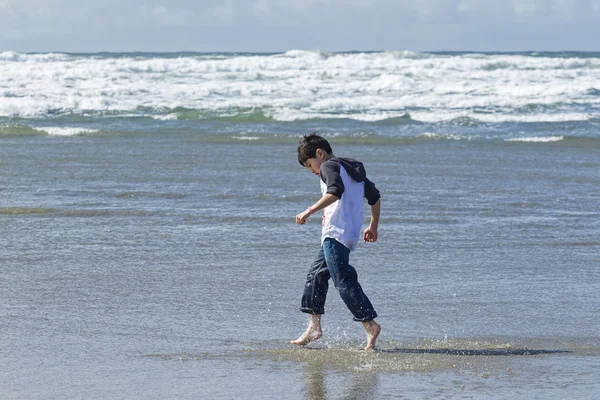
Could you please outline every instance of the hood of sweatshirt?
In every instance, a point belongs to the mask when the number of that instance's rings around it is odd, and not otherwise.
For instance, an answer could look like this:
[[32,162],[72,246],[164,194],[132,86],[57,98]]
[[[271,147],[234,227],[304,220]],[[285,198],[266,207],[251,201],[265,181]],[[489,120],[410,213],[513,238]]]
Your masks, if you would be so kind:
[[363,163],[357,160],[350,158],[335,157],[331,160],[338,160],[341,166],[343,166],[346,171],[350,177],[354,180],[358,182],[363,182],[366,177],[366,171],[363,165]]

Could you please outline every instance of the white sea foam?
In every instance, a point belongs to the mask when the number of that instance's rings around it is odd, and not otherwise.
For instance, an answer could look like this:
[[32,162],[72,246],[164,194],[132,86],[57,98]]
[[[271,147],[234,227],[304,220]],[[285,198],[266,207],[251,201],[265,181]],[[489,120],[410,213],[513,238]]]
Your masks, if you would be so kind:
[[245,140],[249,141],[258,140],[262,139],[260,137],[252,136],[233,136],[234,139],[239,140]]
[[47,133],[48,135],[55,136],[72,136],[99,132],[98,130],[94,129],[75,127],[40,127],[38,128],[33,128],[34,130]]
[[163,115],[155,115],[151,116],[153,119],[166,121],[167,120],[177,120],[178,117],[176,113],[169,113],[171,114]]
[[61,53],[42,53],[28,54],[20,53],[12,51],[7,51],[3,52],[0,52],[0,61],[25,62],[50,62],[60,60],[67,60],[71,58],[69,55]]
[[505,141],[514,142],[525,142],[540,143],[544,143],[555,142],[564,140],[564,136],[551,136],[547,137],[527,137],[513,138],[505,139]]
[[431,132],[425,132],[418,135],[416,136],[419,138],[431,139],[436,140],[471,140],[474,138],[470,136],[465,136],[450,134],[442,134]]
[[179,57],[146,56],[142,57],[79,56],[56,53],[44,54],[0,53],[0,98],[0,116],[32,117],[60,113],[92,114],[115,113],[132,114],[141,108],[161,110],[153,119],[177,119],[174,113],[164,113],[179,107],[219,115],[230,115],[238,109],[257,109],[277,120],[290,121],[317,118],[349,118],[366,121],[373,121],[410,115],[414,120],[426,122],[443,122],[465,117],[484,122],[532,122],[587,121],[600,115],[600,96],[594,95],[600,87],[600,57],[537,57],[507,54],[489,55],[483,54],[443,55],[403,52],[356,53],[329,53],[298,50],[274,55],[187,55]]

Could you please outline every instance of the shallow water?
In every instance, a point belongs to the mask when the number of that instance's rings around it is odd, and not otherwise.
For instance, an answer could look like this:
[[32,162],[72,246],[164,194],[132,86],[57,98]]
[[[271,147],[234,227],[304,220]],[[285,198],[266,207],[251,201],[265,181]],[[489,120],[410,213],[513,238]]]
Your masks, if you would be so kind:
[[305,226],[294,225],[293,216],[318,197],[318,182],[296,163],[294,137],[283,143],[256,142],[208,143],[192,133],[148,136],[21,137],[2,140],[0,147],[2,165],[0,229],[4,244],[1,254],[2,398],[483,398],[593,398],[599,387],[599,292],[598,150],[553,143],[509,143],[437,140],[408,145],[338,144],[331,138],[336,154],[361,158],[384,196],[380,240],[375,244],[362,244],[352,258],[362,284],[377,309],[383,329],[378,352],[362,353],[364,334],[333,291],[328,298],[324,338],[307,349],[295,349],[285,343],[302,332],[307,318],[297,310],[307,267],[318,249],[319,223],[316,218]]
[[[595,399],[599,390],[600,344],[600,271],[600,139],[598,135],[597,54],[417,55],[388,53],[330,55],[292,52],[281,55],[140,55],[27,55],[0,53],[0,66],[9,71],[0,109],[0,339],[0,397],[4,399],[145,398],[385,399],[390,398]],[[297,164],[296,147],[299,136],[317,129],[331,141],[336,155],[360,158],[383,195],[379,242],[359,245],[351,259],[384,327],[376,352],[363,352],[364,334],[332,288],[323,320],[325,337],[305,349],[286,344],[304,330],[307,317],[297,310],[307,269],[319,247],[319,218],[299,227],[293,218],[319,197],[318,180]],[[203,90],[225,78],[236,90],[191,97],[177,95],[179,84]],[[131,91],[100,90],[109,74],[102,68],[121,68],[115,87],[122,88],[121,79],[132,82]],[[299,80],[287,81],[288,74],[308,65],[323,71],[342,60],[337,75],[301,74]],[[281,57],[271,83],[253,95],[254,78]],[[33,87],[48,79],[53,83],[35,93],[11,87],[19,73]],[[208,59],[216,62],[213,80],[195,81]],[[465,83],[444,94],[437,89],[451,69],[453,82]],[[431,69],[419,79],[394,74],[401,68]],[[502,93],[504,75],[517,79],[522,91]],[[306,79],[329,84],[328,91],[312,93]],[[403,83],[417,90],[389,108],[387,101],[407,91]],[[365,84],[349,96],[348,79]],[[234,104],[261,101],[257,108],[240,109]],[[401,105],[421,99],[423,108]],[[546,97],[540,95],[549,86],[558,91]],[[147,90],[153,78],[161,90]],[[471,93],[477,81],[486,85]],[[573,84],[572,73],[584,78]],[[542,99],[548,104],[524,105]]]

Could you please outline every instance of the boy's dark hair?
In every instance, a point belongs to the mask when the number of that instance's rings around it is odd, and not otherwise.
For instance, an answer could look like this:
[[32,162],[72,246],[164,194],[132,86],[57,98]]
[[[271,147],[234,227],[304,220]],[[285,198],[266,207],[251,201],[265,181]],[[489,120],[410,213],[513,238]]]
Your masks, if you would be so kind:
[[314,132],[309,135],[306,135],[300,140],[298,148],[298,160],[300,164],[304,167],[307,160],[311,158],[316,158],[316,149],[322,149],[328,154],[332,154],[332,149],[330,145],[327,140],[320,136],[315,132]]

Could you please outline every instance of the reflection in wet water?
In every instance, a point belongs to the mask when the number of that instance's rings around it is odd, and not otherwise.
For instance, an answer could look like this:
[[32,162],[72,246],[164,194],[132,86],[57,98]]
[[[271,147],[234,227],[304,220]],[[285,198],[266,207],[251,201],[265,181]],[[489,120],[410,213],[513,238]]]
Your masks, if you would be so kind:
[[424,340],[408,345],[392,341],[382,341],[381,347],[374,351],[365,351],[343,344],[333,347],[323,347],[287,348],[275,348],[253,349],[248,351],[260,357],[265,357],[279,361],[293,361],[306,365],[308,381],[313,382],[307,386],[317,389],[323,385],[318,384],[322,371],[331,370],[341,372],[358,373],[408,371],[416,371],[427,372],[466,368],[500,368],[512,360],[528,356],[545,356],[577,353],[577,348],[558,348],[549,343],[540,348],[534,343],[517,345],[496,340],[466,340],[457,339],[441,341]]
[[333,395],[329,393],[326,381],[327,373],[327,365],[321,360],[314,362],[310,361],[306,363],[304,367],[305,373],[305,387],[304,391],[308,400],[321,400],[333,398],[366,400],[375,398],[378,378],[376,373],[356,373],[343,376],[344,381],[341,383],[342,389],[334,391],[343,395]]
[[304,390],[307,395],[306,397],[310,400],[325,399],[327,398],[327,390],[325,382],[324,368],[322,363],[318,363],[310,364],[310,363],[305,366],[305,376],[306,386]]
[[[228,394],[230,398],[282,398],[315,400],[405,398],[490,398],[490,393],[496,393],[502,399],[519,399],[524,397],[514,397],[513,389],[515,384],[528,387],[529,398],[555,398],[560,391],[560,398],[579,399],[595,398],[579,394],[582,387],[590,393],[597,383],[597,372],[600,348],[596,339],[583,341],[561,338],[547,339],[491,338],[441,340],[425,339],[406,343],[388,339],[382,340],[378,351],[362,351],[360,341],[326,341],[301,348],[274,341],[246,344],[242,351],[204,352],[173,354],[153,353],[145,357],[150,360],[162,360],[178,363],[176,370],[185,369],[186,361],[199,361],[188,370],[201,371],[203,385],[212,377],[227,376],[232,366],[244,367],[244,373],[235,375],[241,383]],[[272,375],[275,379],[264,380],[265,374]]]

